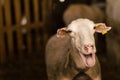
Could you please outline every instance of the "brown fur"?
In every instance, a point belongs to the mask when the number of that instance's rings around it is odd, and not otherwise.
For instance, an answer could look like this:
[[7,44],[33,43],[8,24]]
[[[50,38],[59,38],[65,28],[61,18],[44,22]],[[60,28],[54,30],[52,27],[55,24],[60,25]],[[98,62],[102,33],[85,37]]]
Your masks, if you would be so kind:
[[98,61],[96,56],[96,63],[92,68],[88,68],[84,66],[82,59],[81,61],[81,57],[78,55],[78,51],[72,46],[71,45],[71,40],[69,36],[67,36],[61,39],[62,38],[57,38],[56,35],[52,37],[49,41],[46,47],[46,64],[47,68],[48,80],[73,80],[73,79],[79,72],[83,72],[87,74],[92,80],[101,80],[101,75],[99,62]]
[[65,11],[63,15],[63,19],[66,25],[68,25],[68,24],[72,22],[70,21],[72,21],[79,18],[87,18],[94,21],[95,22],[103,22],[104,20],[104,14],[101,9],[95,6],[90,6],[83,4],[71,4]]

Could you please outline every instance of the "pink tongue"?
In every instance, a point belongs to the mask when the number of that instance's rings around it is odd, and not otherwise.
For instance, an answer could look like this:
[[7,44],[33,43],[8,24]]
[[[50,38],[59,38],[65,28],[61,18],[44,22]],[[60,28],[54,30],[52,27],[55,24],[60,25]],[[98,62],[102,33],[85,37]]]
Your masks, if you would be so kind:
[[94,65],[94,61],[92,57],[87,57],[86,60],[86,64],[90,67],[92,67]]

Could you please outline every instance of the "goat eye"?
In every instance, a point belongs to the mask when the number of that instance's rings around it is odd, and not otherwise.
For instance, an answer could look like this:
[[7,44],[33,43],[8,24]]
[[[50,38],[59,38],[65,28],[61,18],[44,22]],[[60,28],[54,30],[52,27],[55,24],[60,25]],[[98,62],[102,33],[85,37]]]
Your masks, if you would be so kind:
[[93,27],[93,29],[96,29],[96,27]]
[[67,30],[68,33],[71,33],[73,31],[71,30]]

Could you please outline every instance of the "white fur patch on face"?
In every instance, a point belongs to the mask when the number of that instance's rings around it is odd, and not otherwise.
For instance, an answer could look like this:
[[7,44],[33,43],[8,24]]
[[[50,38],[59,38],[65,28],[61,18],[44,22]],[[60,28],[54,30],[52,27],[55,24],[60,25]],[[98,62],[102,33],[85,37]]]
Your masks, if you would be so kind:
[[71,24],[68,25],[68,29],[73,30],[71,31],[78,32],[83,31],[87,29],[90,29],[91,31],[95,29],[93,29],[95,25],[96,24],[92,21],[87,19],[79,19],[72,21]]
[[[79,54],[80,54],[83,61],[87,67],[91,67],[94,66],[95,62],[95,54],[96,50],[95,46],[95,42],[93,33],[95,32],[94,28],[95,24],[93,21],[86,19],[76,19],[78,20],[74,20],[69,26],[68,24],[68,30],[71,30],[72,33],[75,33],[70,35],[73,37],[72,40],[73,47],[74,45],[79,52]],[[87,45],[91,45],[95,47],[92,47],[92,51],[90,51],[86,52],[85,47]]]
[[[72,31],[72,33],[75,33],[77,35],[72,34],[73,37],[77,39],[76,43],[79,44],[77,43],[81,42],[79,43],[84,45],[85,43],[86,45],[89,44],[94,44],[94,38],[93,33],[95,32],[94,28],[95,24],[93,21],[86,19],[76,19],[78,20],[74,20],[69,26],[68,24],[68,29]],[[81,46],[83,45],[79,45]]]

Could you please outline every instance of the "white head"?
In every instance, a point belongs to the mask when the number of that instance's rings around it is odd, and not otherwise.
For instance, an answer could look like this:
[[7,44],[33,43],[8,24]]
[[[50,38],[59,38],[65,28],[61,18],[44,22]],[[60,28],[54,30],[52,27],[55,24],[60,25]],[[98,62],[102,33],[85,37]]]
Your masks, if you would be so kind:
[[62,38],[63,37],[67,36],[68,34],[71,38],[71,40],[72,46],[78,50],[81,57],[84,63],[87,67],[91,67],[94,66],[95,62],[95,56],[96,50],[94,37],[94,33],[97,32],[104,34],[111,29],[111,27],[107,27],[104,23],[99,23],[95,24],[93,21],[86,19],[78,19],[73,21],[67,26],[69,27],[63,27],[65,28],[58,29],[57,34],[57,36]]

